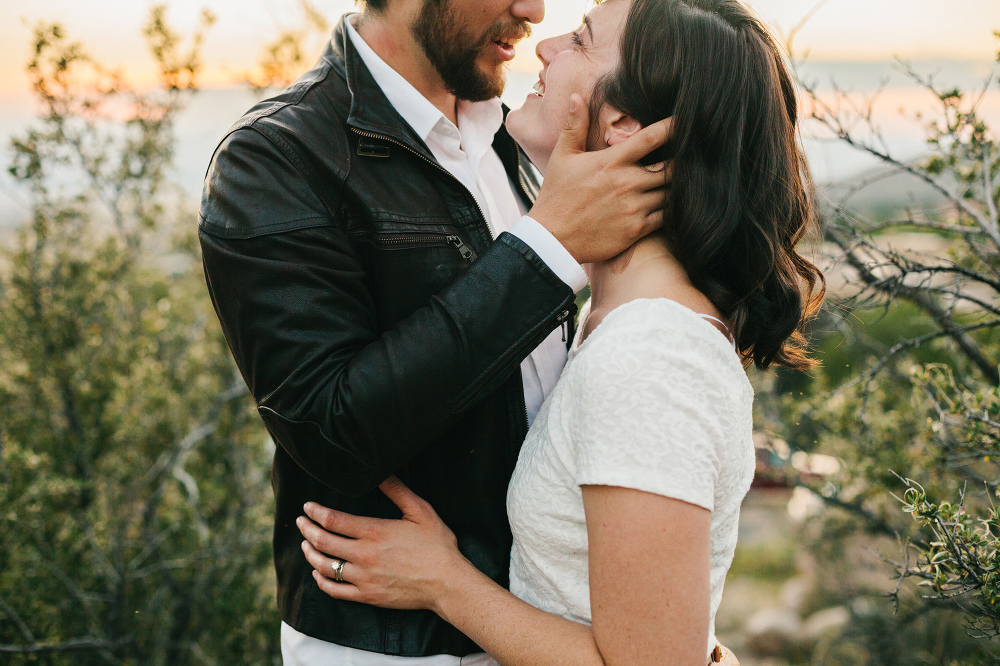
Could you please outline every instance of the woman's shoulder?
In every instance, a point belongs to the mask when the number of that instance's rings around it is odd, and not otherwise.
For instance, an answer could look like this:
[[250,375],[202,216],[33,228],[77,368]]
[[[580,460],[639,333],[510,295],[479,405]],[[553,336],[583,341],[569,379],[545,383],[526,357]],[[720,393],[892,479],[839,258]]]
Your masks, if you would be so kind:
[[632,300],[612,310],[580,345],[576,353],[581,364],[601,363],[602,359],[610,355],[616,358],[627,356],[647,357],[651,361],[657,360],[671,363],[677,372],[685,367],[700,369],[707,363],[713,371],[729,378],[735,374],[745,378],[745,371],[732,343],[722,331],[698,313],[675,301],[665,298]]
[[743,420],[751,411],[754,392],[743,366],[731,343],[720,330],[683,305],[667,299],[647,299],[630,302],[610,312],[576,350],[564,376],[562,393],[571,399],[578,410],[602,413],[633,409],[636,403],[651,405],[666,418],[674,419],[679,411],[715,414],[717,418]]
[[732,344],[720,330],[681,304],[664,298],[631,302],[609,313],[584,342],[569,369],[571,385],[561,423],[566,440],[573,443],[578,484],[616,485],[664,495],[714,510],[719,479],[728,479],[734,469],[745,469],[751,450],[753,390]]

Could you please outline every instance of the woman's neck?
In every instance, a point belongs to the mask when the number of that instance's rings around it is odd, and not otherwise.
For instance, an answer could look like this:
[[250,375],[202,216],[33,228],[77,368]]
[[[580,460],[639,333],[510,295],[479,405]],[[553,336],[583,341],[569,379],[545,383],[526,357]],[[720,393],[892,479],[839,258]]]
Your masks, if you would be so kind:
[[613,309],[633,300],[647,298],[666,298],[675,301],[697,312],[719,317],[719,313],[708,298],[694,287],[684,267],[671,253],[661,234],[655,233],[642,239],[625,252],[610,260],[584,266],[590,279],[591,291],[591,310],[581,335],[585,338]]

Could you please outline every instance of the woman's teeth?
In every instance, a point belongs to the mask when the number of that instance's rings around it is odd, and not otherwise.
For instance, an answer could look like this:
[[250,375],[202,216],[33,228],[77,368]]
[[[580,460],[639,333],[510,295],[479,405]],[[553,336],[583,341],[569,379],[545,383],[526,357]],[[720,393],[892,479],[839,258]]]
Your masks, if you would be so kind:
[[543,82],[537,81],[534,86],[533,89],[536,94],[541,97],[544,96],[545,86]]

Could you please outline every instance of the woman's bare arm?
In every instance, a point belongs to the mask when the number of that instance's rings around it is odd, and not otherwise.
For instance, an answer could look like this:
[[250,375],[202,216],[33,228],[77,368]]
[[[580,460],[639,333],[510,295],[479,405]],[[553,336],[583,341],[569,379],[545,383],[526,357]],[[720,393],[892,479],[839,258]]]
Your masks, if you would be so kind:
[[711,513],[706,509],[681,501],[641,491],[611,486],[584,486],[583,491],[589,542],[589,571],[594,637],[607,664],[671,664],[704,666],[707,660],[710,607],[710,547]]
[[[430,608],[460,630],[506,666],[657,664],[704,666],[707,652],[709,605],[710,511],[676,500],[626,488],[585,485],[583,492],[590,546],[590,576],[593,628],[546,612],[525,603],[475,569],[456,549],[454,537],[429,505],[393,478],[382,487],[405,514],[399,521],[355,517],[311,504],[306,508],[311,521],[300,518],[300,528],[308,540],[302,545],[320,587],[333,597],[393,608]],[[344,571],[345,584],[331,581],[331,560],[324,553],[347,560]]]

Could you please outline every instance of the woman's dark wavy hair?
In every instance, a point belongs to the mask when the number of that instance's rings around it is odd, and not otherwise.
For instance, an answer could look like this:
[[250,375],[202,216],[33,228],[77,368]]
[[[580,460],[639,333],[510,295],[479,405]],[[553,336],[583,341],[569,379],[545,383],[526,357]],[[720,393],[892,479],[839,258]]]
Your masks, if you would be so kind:
[[598,83],[593,97],[596,108],[606,103],[646,125],[673,117],[673,138],[653,161],[672,160],[673,179],[666,200],[664,233],[672,253],[681,262],[693,283],[728,320],[745,364],[765,369],[773,364],[802,369],[816,364],[807,356],[802,328],[819,307],[826,289],[823,274],[797,252],[797,245],[816,220],[807,166],[797,140],[798,101],[782,52],[759,19],[738,0],[634,0],[621,41],[621,61],[617,69]]

